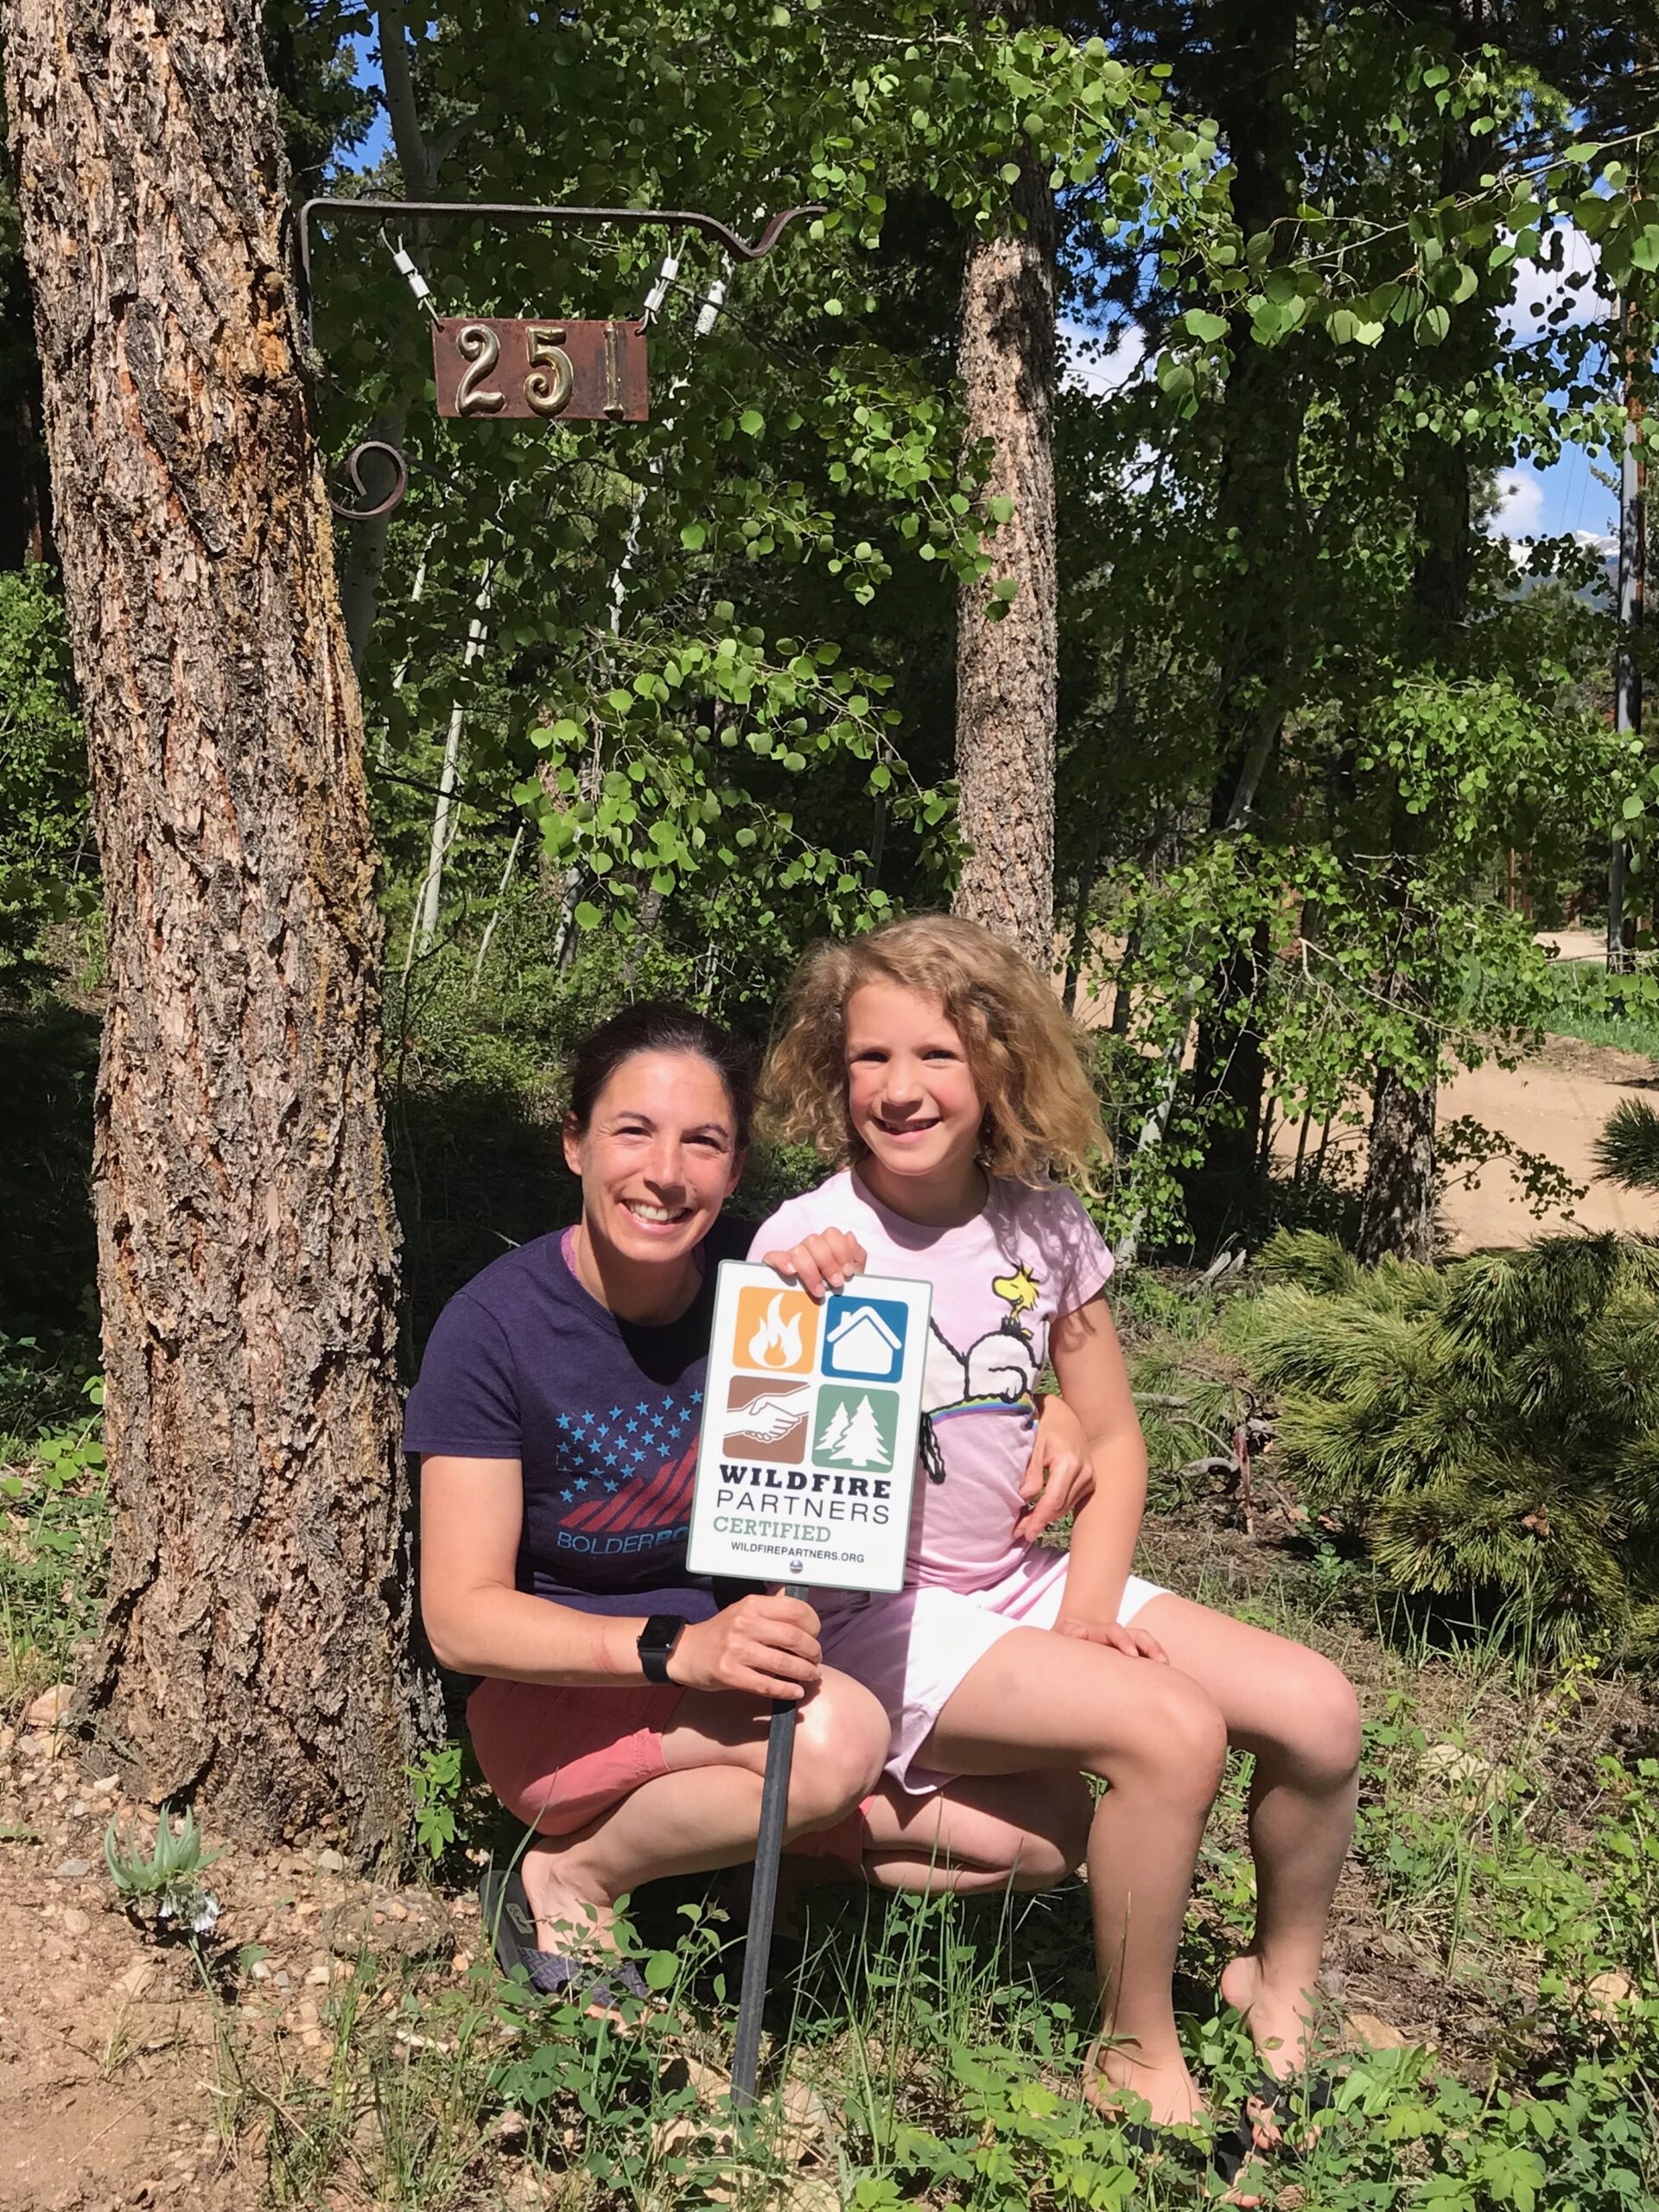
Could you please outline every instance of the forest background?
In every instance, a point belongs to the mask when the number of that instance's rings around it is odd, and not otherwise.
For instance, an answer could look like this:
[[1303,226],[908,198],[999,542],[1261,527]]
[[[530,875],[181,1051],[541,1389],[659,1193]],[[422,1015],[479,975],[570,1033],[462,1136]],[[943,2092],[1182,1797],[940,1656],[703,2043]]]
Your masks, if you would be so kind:
[[[1615,972],[1573,994],[1628,1039],[1651,1039],[1653,750],[1613,708],[1613,664],[1645,651],[1618,622],[1605,541],[1567,529],[1517,544],[1496,527],[1507,472],[1646,453],[1651,286],[1659,266],[1653,33],[1645,8],[1515,4],[1089,10],[695,1],[657,10],[191,5],[101,54],[49,0],[5,0],[10,174],[0,217],[0,1432],[30,1441],[7,1472],[14,1546],[58,1612],[38,1647],[76,1663],[75,1720],[141,1802],[194,1797],[232,1834],[266,1842],[332,1823],[348,1853],[395,1847],[445,1753],[438,1692],[411,1639],[397,1393],[443,1299],[488,1258],[575,1211],[553,1145],[562,1047],[625,997],[682,992],[759,1039],[804,942],[951,902],[1044,959],[1088,1026],[1116,1143],[1099,1214],[1124,1263],[1272,1247],[1278,1280],[1247,1364],[1141,1400],[1173,1460],[1212,1444],[1246,1484],[1259,1388],[1287,1394],[1286,1456],[1322,1519],[1298,1523],[1325,1574],[1366,1551],[1407,1592],[1485,1591],[1533,1662],[1650,1651],[1656,1614],[1652,1270],[1624,1243],[1549,1259],[1542,1379],[1510,1279],[1435,1270],[1437,1196],[1450,1170],[1503,1155],[1541,1200],[1562,1194],[1551,1164],[1435,1107],[1448,1071],[1534,1050],[1564,999],[1537,930],[1613,923]],[[647,427],[441,421],[433,408],[427,314],[441,314],[650,316],[653,410]],[[314,215],[310,340],[295,287],[294,211],[316,195],[702,208],[753,238],[773,211],[817,206],[753,264],[687,233]],[[369,440],[408,454],[407,497],[370,520],[328,519],[391,488]],[[776,1154],[755,1162],[753,1205],[811,1171]],[[1436,1417],[1391,1459],[1377,1444],[1426,1403]],[[75,1417],[94,1370],[107,1420]]]

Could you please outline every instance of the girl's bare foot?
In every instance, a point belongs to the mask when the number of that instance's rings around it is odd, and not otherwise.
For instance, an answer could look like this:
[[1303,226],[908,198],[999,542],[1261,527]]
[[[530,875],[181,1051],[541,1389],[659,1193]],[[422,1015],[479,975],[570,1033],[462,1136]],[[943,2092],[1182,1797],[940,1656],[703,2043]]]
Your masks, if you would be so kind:
[[1256,1955],[1247,1952],[1230,1961],[1221,1976],[1220,1993],[1224,2001],[1243,2016],[1258,2055],[1266,2070],[1280,2080],[1291,2078],[1306,2069],[1312,2001],[1306,1990],[1278,1987],[1268,1980]]
[[1125,2114],[1128,2099],[1144,2100],[1153,2126],[1173,2126],[1203,2120],[1205,2108],[1197,2087],[1179,2050],[1159,2063],[1142,2059],[1132,2044],[1103,2037],[1092,2045],[1086,2059],[1083,2091],[1085,2099],[1106,2117]]

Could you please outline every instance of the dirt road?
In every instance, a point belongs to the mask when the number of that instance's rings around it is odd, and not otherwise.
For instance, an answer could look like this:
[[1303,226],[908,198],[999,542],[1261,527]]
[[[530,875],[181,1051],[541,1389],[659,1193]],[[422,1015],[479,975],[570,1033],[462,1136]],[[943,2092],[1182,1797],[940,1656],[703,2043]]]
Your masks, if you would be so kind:
[[[1454,1252],[1524,1243],[1538,1234],[1573,1228],[1659,1233],[1659,1197],[1630,1192],[1596,1179],[1592,1146],[1614,1109],[1626,1097],[1645,1098],[1659,1108],[1659,1065],[1643,1056],[1564,1038],[1550,1038],[1541,1056],[1510,1071],[1492,1063],[1462,1073],[1441,1090],[1439,1111],[1442,1125],[1466,1114],[1527,1151],[1544,1155],[1587,1191],[1571,1208],[1533,1215],[1509,1166],[1497,1160],[1471,1179],[1449,1189],[1441,1209]],[[1363,1169],[1363,1135],[1347,1132],[1344,1145]],[[1294,1129],[1274,1148],[1294,1154]],[[1344,1139],[1333,1132],[1332,1149]]]

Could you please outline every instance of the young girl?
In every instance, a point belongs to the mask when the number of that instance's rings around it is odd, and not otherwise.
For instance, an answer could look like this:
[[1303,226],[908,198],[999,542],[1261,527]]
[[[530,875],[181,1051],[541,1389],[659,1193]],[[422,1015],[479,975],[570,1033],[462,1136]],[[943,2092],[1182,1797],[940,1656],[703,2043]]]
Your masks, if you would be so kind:
[[[1077,1198],[1047,1178],[1053,1169],[1083,1179],[1104,1136],[1067,1020],[1042,979],[984,929],[951,918],[918,918],[809,953],[798,971],[764,1085],[780,1132],[846,1165],[816,1191],[785,1205],[759,1232],[753,1251],[775,1251],[832,1224],[856,1236],[872,1273],[925,1277],[933,1287],[922,1460],[916,1484],[906,1589],[896,1597],[815,1592],[825,1658],[874,1690],[893,1722],[888,1776],[918,1799],[952,1778],[1046,1766],[1108,1778],[1089,1836],[1087,1862],[1106,2018],[1086,2092],[1106,2108],[1143,2097],[1154,2123],[1196,2119],[1202,2105],[1177,2038],[1170,1986],[1193,1866],[1229,1741],[1255,1755],[1249,1821],[1259,1892],[1255,1941],[1222,1974],[1222,1995],[1244,2015],[1263,2065],[1263,2101],[1301,2067],[1327,1913],[1352,1830],[1360,1736],[1355,1697],[1342,1673],[1318,1655],[1142,1581],[1129,1572],[1145,1499],[1146,1459],[1123,1358],[1102,1294],[1112,1260]],[[1014,1536],[1033,1389],[1048,1358],[1089,1436],[1097,1487],[1076,1516],[1069,1554],[1038,1548]],[[1251,2115],[1271,2137],[1271,2110]]]

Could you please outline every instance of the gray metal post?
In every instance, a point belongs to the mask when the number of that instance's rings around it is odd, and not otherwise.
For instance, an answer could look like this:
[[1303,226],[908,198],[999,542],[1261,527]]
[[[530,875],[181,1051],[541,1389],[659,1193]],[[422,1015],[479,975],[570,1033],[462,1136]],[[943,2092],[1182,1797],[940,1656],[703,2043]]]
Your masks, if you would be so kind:
[[[754,1866],[749,1922],[732,2069],[732,2106],[734,2113],[748,2112],[755,2101],[762,2013],[767,1984],[779,1861],[781,1857],[798,1707],[780,1700],[772,1707]],[[783,1586],[783,1596],[804,1599],[806,1586],[791,1583]]]

